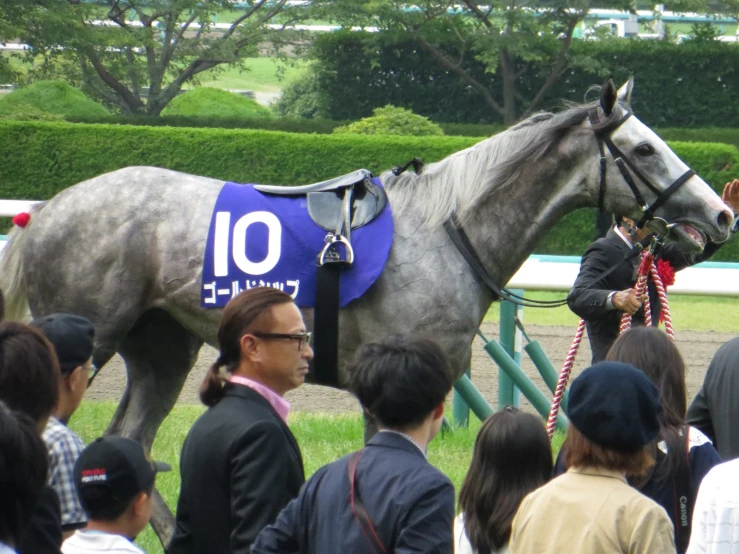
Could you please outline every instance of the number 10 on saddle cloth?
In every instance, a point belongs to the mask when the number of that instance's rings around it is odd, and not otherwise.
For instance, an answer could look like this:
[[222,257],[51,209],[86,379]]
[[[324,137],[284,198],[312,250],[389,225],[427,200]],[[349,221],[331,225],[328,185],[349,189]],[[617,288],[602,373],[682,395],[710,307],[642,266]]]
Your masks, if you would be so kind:
[[[221,190],[214,208],[205,248],[202,277],[201,304],[202,308],[222,308],[234,296],[244,290],[259,286],[272,286],[290,294],[299,307],[314,307],[316,296],[316,261],[325,244],[326,231],[317,225],[309,216],[306,196],[286,196],[266,194],[258,191],[251,185],[226,183]],[[352,231],[351,241],[354,252],[354,263],[340,273],[340,307],[344,306],[365,293],[381,274],[390,252],[394,229],[392,214],[389,203],[378,217],[361,228]]]

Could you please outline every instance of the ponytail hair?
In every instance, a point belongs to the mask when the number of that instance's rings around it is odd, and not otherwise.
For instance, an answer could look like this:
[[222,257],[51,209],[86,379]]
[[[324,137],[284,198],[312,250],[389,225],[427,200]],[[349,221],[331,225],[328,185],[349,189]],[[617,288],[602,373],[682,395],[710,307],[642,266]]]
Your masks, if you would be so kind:
[[200,398],[205,405],[211,407],[218,403],[223,397],[223,389],[230,373],[237,368],[241,360],[241,338],[246,334],[260,331],[269,332],[273,325],[271,307],[278,305],[293,302],[292,297],[283,291],[270,287],[257,287],[245,291],[232,298],[225,307],[218,331],[218,339],[220,351],[219,357],[209,369],[200,388]]
[[223,395],[223,387],[228,378],[226,371],[220,369],[226,365],[220,355],[219,357],[209,368],[199,391],[201,401],[208,407],[212,407],[220,400]]

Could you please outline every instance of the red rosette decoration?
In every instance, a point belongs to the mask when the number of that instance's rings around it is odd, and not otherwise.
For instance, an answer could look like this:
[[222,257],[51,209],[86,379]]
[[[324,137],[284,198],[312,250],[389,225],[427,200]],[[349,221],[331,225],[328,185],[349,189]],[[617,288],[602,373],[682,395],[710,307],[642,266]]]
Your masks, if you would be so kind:
[[12,222],[13,224],[23,228],[26,227],[30,220],[30,214],[26,212],[22,212],[13,217]]
[[675,272],[669,261],[661,259],[657,259],[657,272],[659,275],[665,288],[674,284],[675,280]]

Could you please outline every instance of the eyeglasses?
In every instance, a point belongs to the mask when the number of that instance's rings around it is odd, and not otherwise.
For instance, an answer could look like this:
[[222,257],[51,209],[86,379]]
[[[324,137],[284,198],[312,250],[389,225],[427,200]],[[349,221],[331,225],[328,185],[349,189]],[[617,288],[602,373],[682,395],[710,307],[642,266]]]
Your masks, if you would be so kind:
[[271,333],[251,333],[256,337],[264,339],[273,339],[294,340],[298,340],[298,350],[301,351],[310,344],[312,333],[310,332],[304,332],[306,333],[293,334]]

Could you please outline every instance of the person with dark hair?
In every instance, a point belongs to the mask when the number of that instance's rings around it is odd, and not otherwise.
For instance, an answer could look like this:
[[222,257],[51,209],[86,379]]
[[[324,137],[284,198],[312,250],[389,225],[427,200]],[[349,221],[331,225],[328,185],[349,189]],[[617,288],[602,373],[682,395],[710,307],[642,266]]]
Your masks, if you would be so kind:
[[77,531],[62,544],[62,554],[92,554],[100,552],[143,554],[142,550],[134,545],[133,541],[148,523],[152,513],[154,485],[157,473],[171,470],[170,466],[162,462],[153,462],[148,459],[142,445],[132,439],[116,436],[96,438],[80,455],[74,467],[74,479],[80,500],[88,518],[87,528]]
[[[685,364],[677,347],[664,332],[656,328],[636,327],[624,333],[615,341],[605,359],[631,364],[644,372],[658,388],[663,409],[659,434],[651,446],[651,453],[656,459],[656,464],[648,477],[631,480],[633,485],[664,508],[670,517],[675,530],[675,540],[678,553],[683,554],[687,549],[691,532],[690,523],[694,505],[700,483],[710,469],[721,462],[720,456],[707,437],[698,430],[685,424],[686,399]],[[566,472],[564,448],[558,456],[555,475]]]
[[713,442],[723,460],[732,460],[739,457],[739,401],[739,336],[723,344],[716,352],[709,365],[701,388],[687,411],[687,422],[707,435]]
[[45,448],[33,420],[23,413],[11,411],[4,403],[0,403],[0,554],[14,554],[29,525],[31,518],[46,482],[48,467]]
[[513,521],[510,545],[511,553],[567,554],[666,554],[675,552],[674,535],[672,524],[665,510],[655,502],[628,485],[627,478],[645,476],[654,463],[648,445],[657,437],[660,427],[661,406],[658,389],[643,372],[628,364],[610,361],[598,363],[585,370],[572,382],[568,402],[570,425],[565,443],[567,471],[527,496],[523,501]]
[[657,463],[647,482],[637,488],[665,508],[673,523],[678,554],[683,554],[687,549],[691,532],[690,522],[699,486],[710,469],[721,463],[721,458],[709,439],[698,429],[687,426],[685,422],[686,404],[685,365],[677,347],[665,333],[655,328],[632,328],[620,336],[612,346],[606,359],[629,363],[642,370],[660,390],[660,398],[663,409],[660,429],[655,450]]
[[379,431],[363,449],[321,468],[308,480],[298,496],[282,511],[274,524],[267,527],[259,534],[252,548],[252,554],[283,553],[321,554],[326,553],[373,553],[396,552],[453,553],[454,488],[449,479],[426,460],[427,445],[440,431],[444,409],[444,401],[453,384],[449,362],[438,344],[430,340],[401,336],[395,336],[359,348],[349,369],[350,388],[366,411],[378,422]]
[[[30,326],[15,322],[0,323],[0,400],[11,409],[25,414],[32,419],[38,431],[39,439],[57,403],[61,374],[58,361],[53,347],[40,331]],[[17,548],[20,554],[59,554],[62,541],[61,516],[59,499],[53,488],[47,485],[43,488],[27,531]]]
[[524,497],[550,480],[552,469],[552,453],[549,439],[541,419],[533,415],[509,406],[487,418],[477,435],[470,467],[460,490],[459,503],[460,513],[454,521],[455,549],[456,554],[507,554],[513,519]]
[[172,554],[228,554],[247,553],[260,530],[275,519],[283,507],[296,496],[305,480],[302,458],[298,444],[286,423],[290,405],[284,398],[285,393],[303,384],[313,354],[308,333],[299,310],[289,295],[275,288],[261,287],[247,290],[234,297],[225,307],[218,333],[220,355],[208,372],[201,388],[201,399],[209,408],[194,424],[185,441],[181,455],[181,487],[176,516],[176,527],[168,552]]
[[74,431],[68,428],[67,423],[79,406],[85,393],[92,368],[94,329],[90,321],[82,317],[69,314],[54,314],[31,321],[31,326],[40,330],[53,345],[59,362],[62,375],[60,382],[58,403],[46,426],[42,436],[49,453],[49,483],[58,495],[61,504],[63,537],[68,538],[75,530],[85,526],[86,517],[78,498],[73,479],[73,470],[75,462],[84,448],[84,444]]
[[[646,241],[650,233],[646,228],[637,229],[633,220],[620,216],[616,225],[604,238],[596,240],[583,254],[579,273],[568,297],[568,307],[585,321],[592,354],[592,363],[604,360],[608,350],[619,334],[622,313],[633,315],[633,325],[644,325],[643,298],[638,298],[634,289],[640,257],[636,256],[627,261],[623,259],[636,242]],[[659,260],[669,263],[673,272],[706,260],[720,248],[721,244],[707,242],[702,253],[690,254],[683,251],[678,244],[667,242],[654,260],[660,268]],[[722,198],[735,214],[739,214],[739,179],[725,185]],[[648,286],[652,320],[655,325],[660,321],[661,307],[656,288],[650,278]],[[606,277],[601,276],[614,266],[618,267]]]

